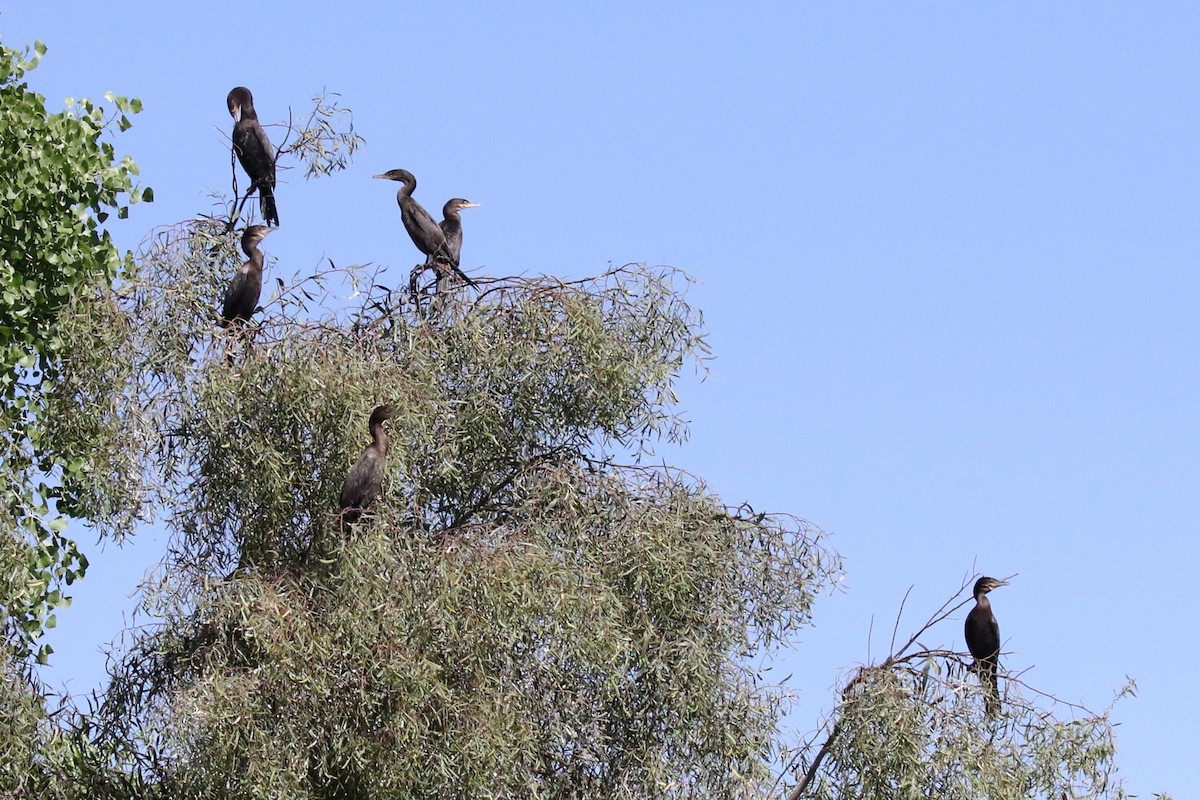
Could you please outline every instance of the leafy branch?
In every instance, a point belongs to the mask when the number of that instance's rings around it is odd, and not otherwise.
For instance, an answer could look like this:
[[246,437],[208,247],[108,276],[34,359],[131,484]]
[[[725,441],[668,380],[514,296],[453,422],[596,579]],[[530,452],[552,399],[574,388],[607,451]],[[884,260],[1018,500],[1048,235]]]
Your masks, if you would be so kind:
[[[1098,713],[1028,685],[1019,675],[1003,673],[1007,686],[1004,713],[994,720],[981,713],[978,688],[969,682],[973,662],[968,653],[922,646],[919,640],[973,599],[968,589],[977,576],[971,577],[897,648],[897,629],[909,593],[902,602],[888,656],[878,664],[859,667],[840,690],[841,702],[831,717],[800,747],[783,774],[796,772],[799,778],[784,798],[874,797],[896,786],[926,786],[927,796],[1036,797],[1054,798],[1107,796],[1115,769],[1110,708]],[[1021,689],[1051,702],[1048,708],[1026,698]],[[1059,719],[1056,708],[1067,709],[1069,718]],[[1116,699],[1134,691],[1131,683]]]

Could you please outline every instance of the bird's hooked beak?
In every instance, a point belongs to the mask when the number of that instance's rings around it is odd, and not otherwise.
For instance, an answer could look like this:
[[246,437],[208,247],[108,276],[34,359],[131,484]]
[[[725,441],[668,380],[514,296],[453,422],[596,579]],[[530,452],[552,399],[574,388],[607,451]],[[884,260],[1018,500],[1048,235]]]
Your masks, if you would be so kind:
[[1007,580],[994,579],[990,585],[990,589],[993,589],[1009,585]]
[[240,122],[242,114],[242,107],[240,103],[235,103],[230,109],[231,115],[236,123]]
[[464,204],[461,208],[481,207],[480,203],[469,202]]
[[372,179],[391,179],[391,177],[387,172],[382,174],[372,175]]

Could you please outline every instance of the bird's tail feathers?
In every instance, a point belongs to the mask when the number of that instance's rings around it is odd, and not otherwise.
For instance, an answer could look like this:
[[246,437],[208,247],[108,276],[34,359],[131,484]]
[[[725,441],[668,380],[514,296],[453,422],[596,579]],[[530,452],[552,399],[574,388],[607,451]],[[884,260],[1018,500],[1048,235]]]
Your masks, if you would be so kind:
[[995,717],[999,715],[1001,708],[1001,704],[998,687],[998,664],[992,659],[976,659],[970,667],[979,677],[983,690],[985,706],[985,711],[989,717]]
[[477,287],[477,284],[456,264],[452,264],[452,267],[455,273],[468,285],[472,287]]
[[280,224],[273,191],[267,187],[260,188],[260,210],[265,223],[272,226],[278,227]]

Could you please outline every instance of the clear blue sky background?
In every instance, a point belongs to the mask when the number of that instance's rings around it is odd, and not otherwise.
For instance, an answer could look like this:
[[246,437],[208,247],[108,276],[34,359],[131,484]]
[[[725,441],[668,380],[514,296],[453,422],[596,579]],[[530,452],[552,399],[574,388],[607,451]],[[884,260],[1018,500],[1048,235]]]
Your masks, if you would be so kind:
[[[682,385],[694,438],[670,459],[706,478],[728,501],[799,514],[830,531],[849,568],[845,592],[825,598],[786,667],[801,695],[791,722],[806,730],[830,707],[840,671],[883,651],[903,593],[914,586],[903,628],[915,627],[973,570],[1019,577],[993,596],[1012,667],[1045,691],[1101,709],[1130,674],[1141,694],[1118,705],[1120,757],[1132,792],[1200,796],[1195,764],[1197,625],[1187,589],[1196,575],[1200,437],[1198,222],[1200,218],[1200,6],[1188,3],[719,3],[495,4],[469,0],[433,6],[398,3],[255,5],[255,34],[239,28],[235,3],[11,2],[0,16],[0,37],[11,46],[43,39],[51,50],[30,81],[57,108],[65,96],[138,95],[146,108],[119,146],[136,157],[157,198],[117,230],[129,248],[151,227],[210,210],[207,190],[229,187],[226,92],[239,83],[252,88],[263,121],[280,120],[324,87],[342,94],[368,144],[348,173],[313,183],[289,171],[278,192],[283,229],[265,245],[283,272],[312,270],[322,260],[387,263],[401,280],[417,256],[399,224],[393,188],[369,177],[402,166],[419,177],[418,198],[432,210],[454,195],[484,204],[465,213],[467,271],[582,276],[628,260],[678,265],[702,282],[690,297],[705,310],[717,359],[707,380]],[[59,652],[47,677],[82,692],[101,680],[100,645],[120,632],[135,584],[160,555],[166,535],[147,530],[126,550],[92,548],[94,567],[51,640]],[[961,648],[961,615],[925,643]]]

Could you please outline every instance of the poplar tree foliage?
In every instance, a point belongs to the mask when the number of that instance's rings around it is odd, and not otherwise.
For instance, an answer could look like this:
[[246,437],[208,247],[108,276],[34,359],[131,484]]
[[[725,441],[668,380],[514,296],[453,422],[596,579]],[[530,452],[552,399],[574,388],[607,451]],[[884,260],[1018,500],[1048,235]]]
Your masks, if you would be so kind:
[[[102,225],[111,214],[126,217],[129,203],[152,199],[152,191],[134,186],[137,166],[128,156],[119,159],[108,135],[130,127],[129,115],[141,109],[139,100],[107,95],[112,111],[83,99],[57,114],[48,114],[44,97],[30,90],[24,79],[46,50],[39,42],[33,55],[0,45],[0,390],[0,600],[5,612],[5,644],[17,658],[31,651],[45,626],[54,624],[53,610],[67,603],[63,589],[86,571],[86,560],[66,533],[67,515],[78,515],[79,484],[97,475],[95,455],[110,445],[101,429],[81,430],[66,434],[56,429],[47,411],[49,399],[73,354],[57,327],[64,306],[108,289],[132,264],[130,253],[121,254]],[[37,655],[44,661],[50,649],[42,646]]]
[[55,624],[55,609],[68,605],[67,586],[84,575],[88,563],[66,531],[68,515],[79,513],[79,483],[95,474],[99,456],[112,448],[105,430],[90,425],[66,432],[56,427],[50,408],[78,350],[63,338],[63,316],[73,316],[72,306],[98,301],[132,266],[131,254],[120,252],[102,226],[110,215],[127,216],[129,203],[152,199],[151,190],[135,187],[136,165],[127,156],[119,159],[109,137],[130,127],[129,115],[140,111],[139,101],[108,95],[109,109],[85,100],[70,102],[63,112],[48,114],[44,97],[31,90],[24,79],[46,51],[39,42],[32,54],[0,45],[0,499],[0,609],[5,617],[0,652],[0,797],[61,796],[72,789],[84,750],[74,746],[46,713],[45,698],[32,673],[30,658],[46,661],[51,648],[36,644],[43,630]]

